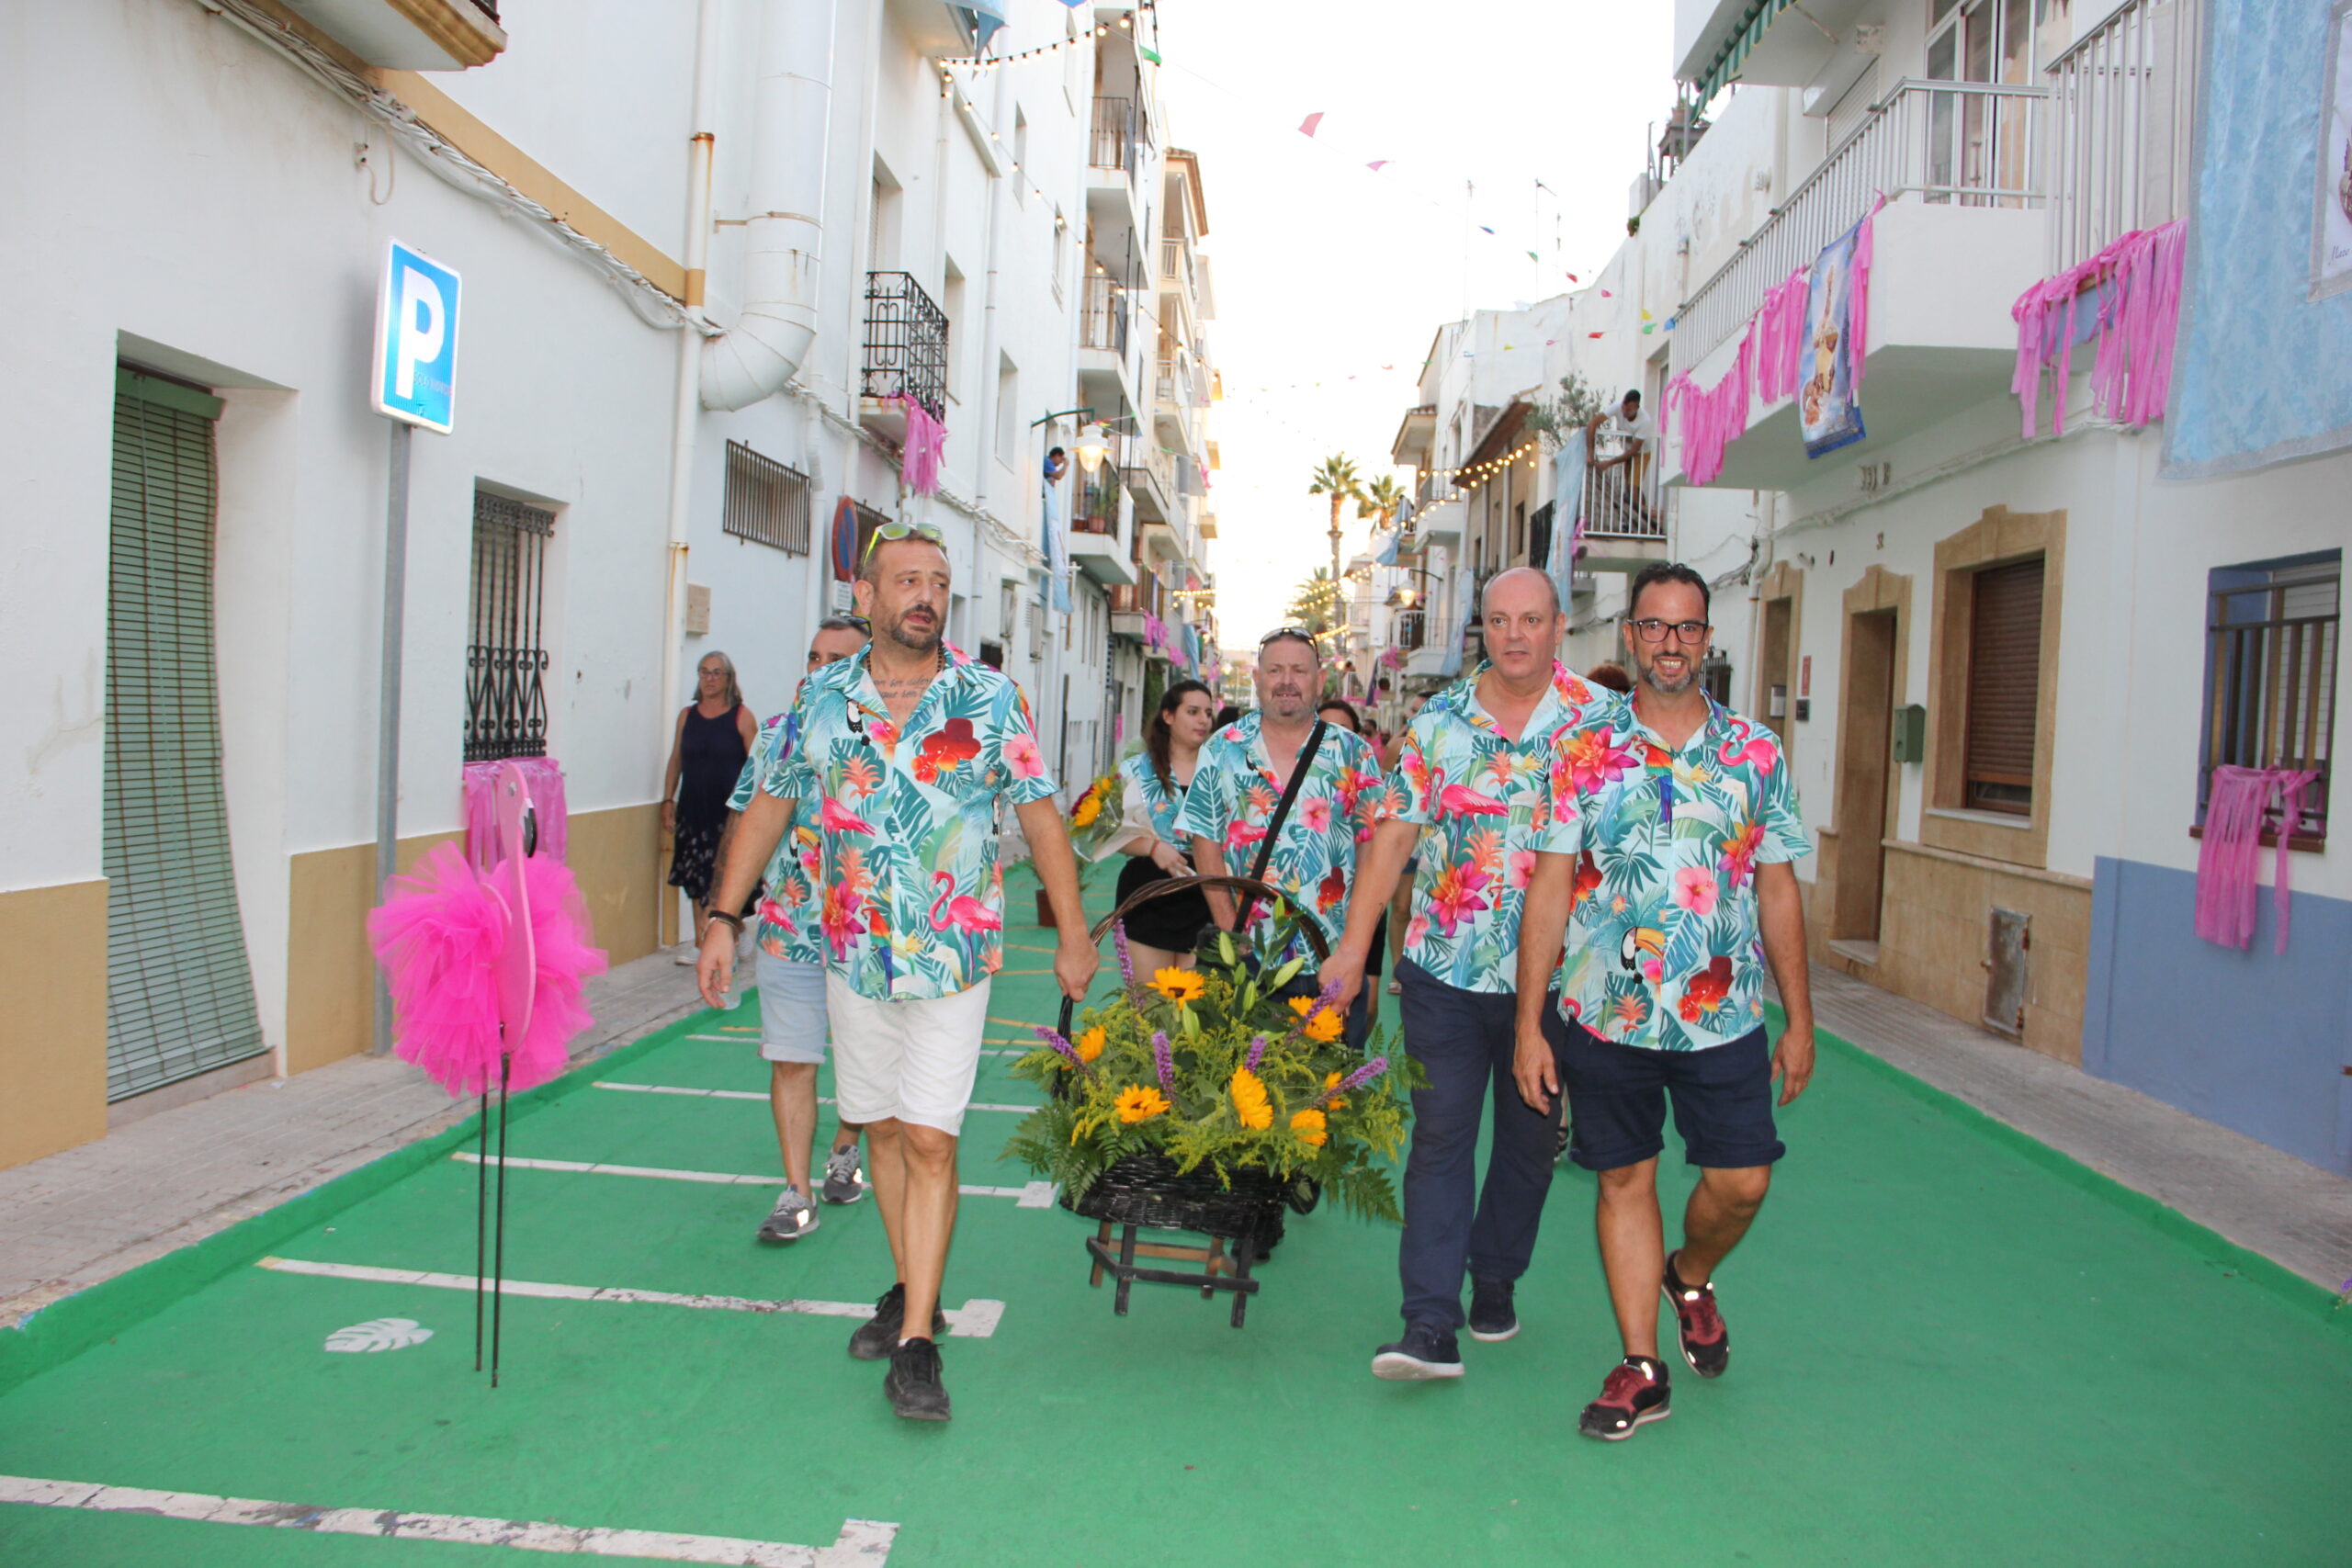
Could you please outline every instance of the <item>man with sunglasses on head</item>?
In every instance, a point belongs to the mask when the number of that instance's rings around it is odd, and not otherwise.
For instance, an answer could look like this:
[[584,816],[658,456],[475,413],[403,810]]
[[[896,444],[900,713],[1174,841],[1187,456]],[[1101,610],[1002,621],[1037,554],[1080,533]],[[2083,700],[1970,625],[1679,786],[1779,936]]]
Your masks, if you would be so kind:
[[[829,1039],[823,939],[818,919],[821,878],[818,807],[804,798],[767,866],[755,940],[754,971],[761,998],[761,1056],[770,1064],[770,1099],[787,1187],[756,1234],[763,1243],[794,1243],[820,1224],[812,1198],[836,1206],[854,1202],[865,1196],[866,1184],[858,1154],[860,1127],[838,1119],[820,1191],[811,1184],[812,1150],[818,1114],[817,1076]],[[729,819],[718,849],[719,864],[758,784],[799,739],[790,708],[769,718],[760,731],[729,802]],[[808,674],[854,657],[871,638],[865,621],[835,615],[821,621],[808,649]]]
[[[1285,817],[1273,820],[1316,724],[1323,674],[1319,651],[1311,635],[1284,626],[1261,639],[1254,679],[1260,705],[1212,734],[1203,750],[1176,829],[1189,838],[1202,875],[1248,874],[1271,831],[1273,843],[1263,879],[1281,892],[1301,922],[1311,921],[1334,947],[1345,923],[1359,848],[1391,810],[1386,783],[1371,745],[1345,726],[1328,724]],[[1249,932],[1268,966],[1310,953],[1302,936],[1279,954],[1269,948],[1279,913],[1261,898],[1251,907]],[[1227,888],[1204,889],[1216,925],[1235,931],[1239,919],[1237,901]],[[1350,1044],[1360,1048],[1369,1029],[1366,998],[1359,992],[1344,1016],[1344,1033]],[[1295,994],[1314,995],[1319,984],[1304,974],[1289,987]]]
[[[1730,1338],[1713,1292],[1714,1272],[1755,1220],[1783,1148],[1773,1122],[1775,1078],[1785,1107],[1807,1086],[1815,1055],[1801,895],[1792,862],[1809,851],[1782,752],[1771,732],[1718,705],[1697,680],[1709,638],[1709,584],[1684,564],[1646,566],[1633,581],[1623,642],[1635,678],[1632,699],[1614,721],[1558,732],[1521,919],[1514,1078],[1528,1105],[1548,1112],[1565,1082],[1572,1121],[1569,1157],[1597,1175],[1600,1250],[1625,1353],[1579,1421],[1584,1435],[1614,1441],[1670,1413],[1668,1371],[1657,1354],[1659,1296],[1675,1313],[1680,1355],[1702,1379],[1727,1371]],[[1669,1094],[1677,1130],[1700,1177],[1685,1208],[1681,1247],[1667,1254],[1655,1180]],[[1787,1019],[1775,1050],[1763,1023],[1764,962],[1769,962]],[[1541,1016],[1554,964],[1567,1038],[1556,1046]]]
[[[898,1276],[848,1344],[853,1358],[890,1361],[884,1393],[902,1418],[945,1421],[951,1413],[936,1337],[948,1325],[938,1300],[957,1205],[956,1143],[975,1083],[992,975],[1001,968],[1003,894],[994,814],[1000,797],[1012,801],[1059,929],[1053,971],[1066,996],[1081,1000],[1099,962],[1087,932],[1075,860],[1025,700],[1012,682],[944,641],[952,577],[942,535],[930,526],[890,523],[868,545],[854,594],[874,637],[856,656],[811,675],[793,709],[797,735],[747,803],[719,884],[740,907],[802,799],[817,802],[822,885],[818,923],[827,950],[826,1006],[835,1029],[835,1085],[840,1116],[867,1129],[869,1171]],[[707,935],[697,973],[706,1000],[718,1006],[732,967],[732,937]]]

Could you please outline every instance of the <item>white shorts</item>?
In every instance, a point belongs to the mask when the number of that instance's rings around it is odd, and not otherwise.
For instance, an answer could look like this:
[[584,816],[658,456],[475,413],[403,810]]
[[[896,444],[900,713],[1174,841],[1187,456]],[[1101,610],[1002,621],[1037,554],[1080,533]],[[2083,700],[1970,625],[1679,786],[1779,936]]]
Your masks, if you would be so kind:
[[990,979],[947,998],[878,1002],[859,996],[843,979],[828,970],[825,982],[827,1006],[839,1035],[834,1051],[834,1079],[839,1120],[859,1125],[893,1118],[957,1135],[973,1091],[986,1024]]
[[789,961],[755,947],[755,975],[761,1007],[761,1056],[767,1061],[820,1065],[825,1058],[829,1019],[824,965]]

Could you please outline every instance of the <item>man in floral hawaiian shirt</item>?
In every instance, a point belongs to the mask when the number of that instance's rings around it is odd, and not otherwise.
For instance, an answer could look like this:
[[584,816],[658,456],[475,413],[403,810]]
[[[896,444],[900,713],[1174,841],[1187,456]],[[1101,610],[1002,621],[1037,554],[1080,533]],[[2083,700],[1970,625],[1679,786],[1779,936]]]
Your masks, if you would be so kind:
[[[1285,627],[1267,636],[1259,649],[1255,679],[1260,706],[1213,735],[1203,749],[1177,830],[1191,836],[1195,863],[1204,875],[1248,874],[1312,728],[1323,678],[1319,652],[1306,633]],[[1389,790],[1371,745],[1342,726],[1329,724],[1275,841],[1264,878],[1335,944],[1344,923],[1358,849],[1390,811]],[[1238,914],[1230,893],[1221,888],[1205,890],[1215,919],[1231,930]],[[1261,899],[1251,911],[1251,934],[1263,947],[1277,923],[1276,912]],[[1347,1040],[1360,1046],[1368,1027],[1363,997],[1358,996],[1348,1015]],[[1282,954],[1266,953],[1270,964],[1307,951],[1302,939]]]
[[[770,1102],[787,1181],[785,1190],[756,1235],[763,1242],[793,1243],[820,1226],[810,1168],[818,1110],[817,1077],[830,1037],[825,996],[825,957],[818,916],[821,883],[818,807],[804,800],[767,866],[755,940],[754,971],[761,998],[761,1056],[770,1065]],[[797,744],[799,732],[789,709],[763,725],[729,800],[729,834],[782,752]],[[838,1119],[821,1190],[824,1202],[838,1205],[859,1201],[867,1190],[858,1156],[859,1126]],[[808,647],[808,673],[854,657],[869,640],[864,623],[832,616],[820,624]]]
[[[1009,679],[946,645],[943,634],[952,590],[948,558],[936,530],[892,524],[876,534],[854,592],[876,634],[865,651],[810,677],[794,708],[799,743],[783,753],[746,807],[720,881],[739,908],[802,798],[817,802],[823,881],[819,919],[828,955],[827,1006],[833,1024],[836,1100],[842,1118],[867,1125],[870,1175],[899,1277],[849,1342],[853,1357],[891,1361],[884,1391],[901,1417],[944,1421],[951,1414],[934,1336],[945,1325],[937,1303],[957,1204],[956,1141],[975,1081],[991,976],[1001,965],[1002,886],[993,815],[1000,797],[1012,801],[1060,930],[1054,971],[1066,995],[1081,999],[1099,961],[1085,924],[1075,861],[1023,696]],[[732,962],[732,938],[706,938],[698,971],[706,998],[717,1002]]]
[[[1413,1135],[1403,1180],[1402,1339],[1381,1347],[1371,1363],[1375,1376],[1400,1381],[1459,1377],[1464,1269],[1473,1282],[1466,1325],[1474,1338],[1494,1343],[1518,1333],[1513,1288],[1529,1265],[1554,1168],[1555,1122],[1512,1092],[1521,895],[1535,863],[1532,832],[1544,807],[1555,732],[1610,722],[1622,699],[1587,684],[1555,659],[1567,622],[1548,575],[1522,567],[1499,573],[1484,587],[1480,621],[1488,661],[1429,701],[1409,727],[1396,770],[1403,807],[1377,829],[1359,872],[1346,931],[1324,973],[1349,996],[1360,985],[1381,916],[1417,842],[1420,860],[1399,972],[1404,1044],[1429,1081],[1413,1094]],[[1486,1103],[1494,1100],[1493,1136],[1482,1190],[1476,1159]],[[1546,1010],[1544,1028],[1563,1041],[1566,1024]]]
[[[1711,1280],[1755,1218],[1783,1146],[1774,1127],[1772,1080],[1782,1079],[1781,1106],[1800,1094],[1813,1072],[1814,1044],[1801,896],[1792,862],[1810,848],[1795,807],[1785,759],[1771,733],[1721,707],[1696,682],[1710,634],[1708,584],[1686,565],[1655,564],[1633,580],[1623,640],[1637,682],[1630,705],[1611,722],[1560,731],[1522,916],[1516,1080],[1529,1105],[1548,1110],[1565,1079],[1574,1125],[1569,1156],[1598,1177],[1600,1245],[1625,1353],[1579,1421],[1584,1434],[1613,1441],[1670,1413],[1668,1371],[1657,1357],[1657,1298],[1662,1292],[1677,1316],[1680,1352],[1699,1377],[1720,1377],[1728,1365],[1728,1337]],[[1682,1247],[1666,1255],[1655,1181],[1668,1093],[1688,1162],[1702,1172],[1686,1208]],[[1557,1002],[1569,1025],[1565,1045],[1544,1033],[1542,993],[1566,933]],[[1777,1051],[1769,1045],[1763,1021],[1763,965],[1768,959],[1787,1016]]]

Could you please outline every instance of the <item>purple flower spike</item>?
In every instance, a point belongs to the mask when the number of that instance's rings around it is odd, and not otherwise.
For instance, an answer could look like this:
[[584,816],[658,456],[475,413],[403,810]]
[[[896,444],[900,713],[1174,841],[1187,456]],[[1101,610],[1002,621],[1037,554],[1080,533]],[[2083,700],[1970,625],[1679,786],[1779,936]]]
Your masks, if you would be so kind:
[[1317,1008],[1336,1007],[1340,986],[1339,981],[1334,980],[1322,989],[1317,998]]
[[1374,1058],[1347,1077],[1330,1091],[1333,1098],[1348,1093],[1385,1073],[1388,1066],[1385,1056]]
[[1114,922],[1114,951],[1124,986],[1131,988],[1136,985],[1136,978],[1131,951],[1123,921]]
[[1269,1038],[1261,1033],[1254,1037],[1245,1061],[1245,1069],[1255,1072],[1269,1044]]
[[1057,1031],[1045,1026],[1035,1026],[1033,1032],[1043,1043],[1051,1047],[1075,1069],[1086,1071],[1086,1066],[1069,1041]]
[[1162,1090],[1171,1100],[1174,1097],[1172,1053],[1170,1040],[1165,1032],[1156,1031],[1152,1037],[1153,1055],[1156,1072]]

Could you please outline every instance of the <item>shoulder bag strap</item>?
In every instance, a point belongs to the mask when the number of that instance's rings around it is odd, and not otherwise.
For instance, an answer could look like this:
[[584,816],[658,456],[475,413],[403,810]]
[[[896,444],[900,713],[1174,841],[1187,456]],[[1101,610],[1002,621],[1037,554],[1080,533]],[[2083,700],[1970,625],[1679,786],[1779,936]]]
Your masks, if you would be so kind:
[[[1268,825],[1250,876],[1252,880],[1263,882],[1278,836],[1316,757],[1329,724],[1318,717],[1299,754],[1283,793]],[[1245,895],[1237,916],[1237,930],[1245,930],[1251,915],[1255,895]]]

